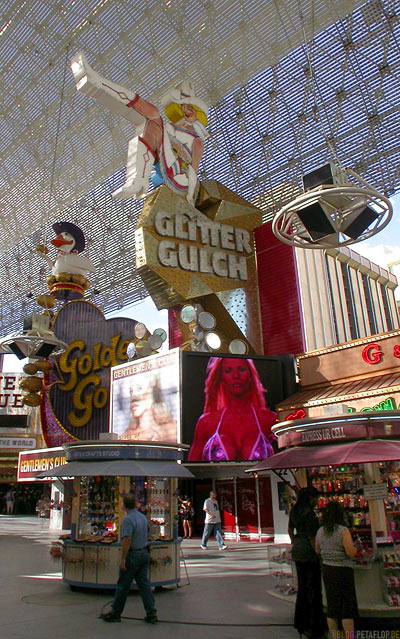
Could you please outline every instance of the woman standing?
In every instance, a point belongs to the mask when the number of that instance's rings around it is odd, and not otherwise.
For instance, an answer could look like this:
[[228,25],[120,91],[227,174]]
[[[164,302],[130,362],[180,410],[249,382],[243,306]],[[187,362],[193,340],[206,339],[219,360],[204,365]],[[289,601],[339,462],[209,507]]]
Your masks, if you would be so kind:
[[182,513],[183,531],[184,533],[183,538],[191,538],[192,536],[193,507],[191,501],[186,495],[183,499],[182,504],[183,509]]
[[345,526],[345,513],[343,507],[337,502],[333,501],[328,503],[322,514],[322,527],[318,530],[316,538],[316,551],[321,554],[323,566],[323,575],[327,599],[327,619],[329,630],[333,632],[338,630],[338,619],[342,624],[346,638],[351,637],[354,630],[354,618],[358,616],[358,608],[354,580],[354,575],[351,558],[358,552],[354,546],[350,532]]
[[312,639],[317,639],[324,636],[326,625],[323,613],[322,602],[322,592],[320,562],[315,550],[315,538],[319,525],[314,510],[318,496],[318,492],[314,487],[300,489],[297,500],[290,513],[288,530],[292,543],[292,558],[295,562],[298,580],[298,588],[295,611],[294,626],[298,631],[300,636],[304,635]]

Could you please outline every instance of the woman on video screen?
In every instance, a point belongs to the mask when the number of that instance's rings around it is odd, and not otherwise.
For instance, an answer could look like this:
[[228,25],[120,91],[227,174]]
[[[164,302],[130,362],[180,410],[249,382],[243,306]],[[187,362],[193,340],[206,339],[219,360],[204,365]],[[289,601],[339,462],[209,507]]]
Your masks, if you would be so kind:
[[205,398],[203,413],[198,420],[195,428],[193,442],[188,455],[188,461],[217,461],[262,460],[275,453],[270,441],[275,439],[271,432],[271,426],[276,422],[276,414],[266,407],[263,388],[252,360],[248,359],[212,357],[208,362],[204,392]]
[[156,377],[141,375],[137,380],[133,380],[129,388],[130,398],[130,419],[128,427],[122,432],[122,437],[126,439],[149,441],[155,441],[176,442],[177,432],[177,425],[170,412],[168,406],[164,403],[162,390],[160,384],[160,380]]

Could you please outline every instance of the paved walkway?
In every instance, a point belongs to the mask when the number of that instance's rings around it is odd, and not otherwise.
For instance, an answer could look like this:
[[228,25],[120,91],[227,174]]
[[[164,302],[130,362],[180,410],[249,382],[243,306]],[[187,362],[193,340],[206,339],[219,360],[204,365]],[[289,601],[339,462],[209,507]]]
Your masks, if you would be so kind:
[[219,552],[214,540],[210,540],[208,551],[201,551],[198,540],[183,540],[183,550],[190,582],[187,583],[183,564],[181,588],[171,587],[155,594],[160,623],[152,627],[142,621],[144,614],[140,598],[136,592],[129,597],[121,624],[106,624],[97,617],[111,599],[111,595],[103,592],[73,592],[61,581],[60,564],[50,559],[49,550],[51,541],[58,539],[60,532],[47,530],[48,520],[44,522],[34,517],[0,515],[0,639],[74,639],[75,636],[100,639],[188,639],[293,639],[298,636],[292,627],[293,603],[275,598],[266,592],[274,589],[276,579],[269,574],[266,545],[247,542],[230,542],[227,552]]

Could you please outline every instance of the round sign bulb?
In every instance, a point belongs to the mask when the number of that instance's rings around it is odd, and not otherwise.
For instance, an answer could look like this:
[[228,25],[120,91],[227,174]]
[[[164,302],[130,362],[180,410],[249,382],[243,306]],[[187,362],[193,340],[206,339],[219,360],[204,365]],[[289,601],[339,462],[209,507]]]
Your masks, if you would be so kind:
[[127,355],[129,359],[132,359],[136,354],[136,348],[134,343],[132,342],[130,342],[127,347]]
[[247,354],[248,350],[248,346],[247,345],[243,340],[239,339],[233,339],[229,344],[229,351],[231,354],[235,354],[242,355]]
[[147,331],[146,327],[143,323],[137,322],[134,328],[134,335],[137,339],[141,340],[146,335]]
[[200,312],[197,319],[198,323],[203,329],[210,330],[214,329],[216,325],[216,319],[211,313],[202,311],[204,312]]
[[161,336],[162,342],[165,342],[167,338],[167,332],[162,328],[156,328],[153,334]]
[[218,350],[221,346],[221,340],[219,336],[215,333],[214,332],[210,332],[205,335],[205,341],[206,345],[210,347],[213,350]]
[[149,336],[147,341],[150,345],[154,351],[162,347],[163,341],[161,336],[157,334],[152,334],[154,335]]
[[195,308],[191,305],[186,305],[181,309],[180,314],[181,321],[188,324],[195,320],[196,318],[196,313]]
[[136,343],[136,349],[137,355],[139,358],[148,356],[152,354],[153,350],[150,344],[145,340],[141,340]]

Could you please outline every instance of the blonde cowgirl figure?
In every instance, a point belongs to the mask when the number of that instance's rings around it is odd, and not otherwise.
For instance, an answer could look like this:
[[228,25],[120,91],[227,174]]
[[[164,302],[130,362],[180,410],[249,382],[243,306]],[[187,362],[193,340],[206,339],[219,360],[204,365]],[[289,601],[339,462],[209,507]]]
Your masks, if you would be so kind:
[[252,360],[246,359],[213,357],[209,360],[205,385],[205,399],[204,410],[195,427],[194,437],[187,461],[217,461],[262,460],[273,454],[274,450],[271,443],[274,439],[270,429],[276,420],[276,414],[266,407],[263,388]]
[[129,142],[125,184],[112,194],[116,199],[141,198],[147,193],[150,177],[155,187],[163,183],[175,193],[184,197],[193,205],[199,188],[197,173],[203,150],[203,142],[209,136],[206,130],[208,106],[196,96],[190,80],[186,79],[162,96],[160,100],[166,119],[162,118],[158,108],[132,91],[102,77],[91,68],[84,54],[80,51],[71,61],[71,69],[76,82],[76,88],[84,95],[93,99],[116,114],[125,118],[135,126],[136,134]]

